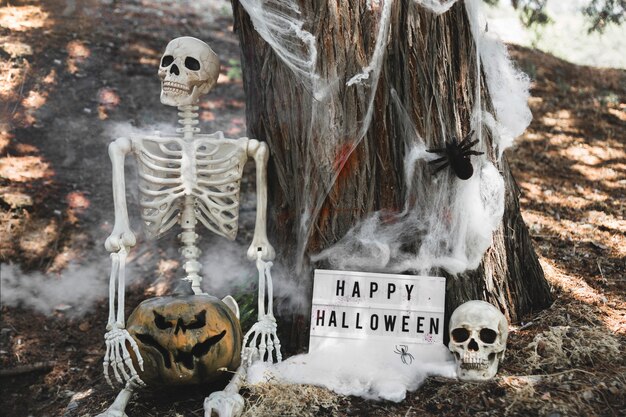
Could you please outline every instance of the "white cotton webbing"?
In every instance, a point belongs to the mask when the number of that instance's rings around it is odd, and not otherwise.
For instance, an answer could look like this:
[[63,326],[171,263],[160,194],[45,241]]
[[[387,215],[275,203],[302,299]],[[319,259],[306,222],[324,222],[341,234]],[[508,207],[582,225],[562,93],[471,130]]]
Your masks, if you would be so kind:
[[532,119],[532,114],[528,106],[530,79],[525,73],[515,67],[509,56],[506,46],[491,33],[486,31],[486,21],[481,12],[481,0],[466,0],[465,5],[473,37],[475,41],[479,58],[495,113],[494,115],[479,107],[481,111],[479,118],[491,131],[494,145],[497,149],[497,157],[501,157],[505,149],[513,145],[514,140],[525,131]]
[[247,12],[257,33],[267,42],[284,64],[288,66],[307,88],[309,91],[313,91],[316,78],[315,68],[317,61],[317,54],[316,39],[314,35],[303,28],[305,22],[299,7],[295,1],[285,0],[240,0],[240,4]]

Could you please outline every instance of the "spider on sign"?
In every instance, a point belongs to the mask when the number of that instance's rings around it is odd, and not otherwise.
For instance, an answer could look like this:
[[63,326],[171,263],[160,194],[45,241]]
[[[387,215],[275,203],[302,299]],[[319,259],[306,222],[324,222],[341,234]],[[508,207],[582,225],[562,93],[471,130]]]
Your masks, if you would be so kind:
[[467,180],[473,175],[473,169],[469,157],[471,155],[481,155],[485,153],[472,150],[470,149],[479,142],[479,138],[471,142],[470,140],[474,133],[473,129],[460,143],[454,135],[452,141],[443,148],[427,149],[426,152],[439,154],[443,157],[427,162],[430,165],[442,164],[433,171],[433,175],[437,174],[449,165],[460,180]]
[[404,364],[409,365],[411,364],[414,359],[414,356],[408,352],[408,348],[407,345],[396,345],[394,351],[394,353],[399,354],[401,359]]

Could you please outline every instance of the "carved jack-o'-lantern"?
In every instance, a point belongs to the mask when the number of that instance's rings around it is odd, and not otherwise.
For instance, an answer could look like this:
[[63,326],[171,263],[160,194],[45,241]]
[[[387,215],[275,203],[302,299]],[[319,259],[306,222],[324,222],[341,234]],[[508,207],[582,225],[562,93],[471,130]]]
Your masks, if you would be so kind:
[[209,382],[228,377],[232,374],[224,370],[235,371],[240,364],[242,333],[238,318],[225,303],[215,297],[204,295],[160,297],[145,300],[129,316],[127,330],[137,343],[144,362],[144,372],[139,371],[135,356],[133,361],[141,380],[152,385],[177,385]]

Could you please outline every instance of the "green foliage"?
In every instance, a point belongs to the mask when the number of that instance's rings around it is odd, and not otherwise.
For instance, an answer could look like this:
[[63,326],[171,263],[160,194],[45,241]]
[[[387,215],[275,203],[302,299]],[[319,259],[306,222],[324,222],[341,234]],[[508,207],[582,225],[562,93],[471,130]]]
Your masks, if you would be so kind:
[[[238,304],[240,312],[240,321],[241,327],[244,333],[251,328],[253,324],[257,321],[257,284],[249,284],[247,285],[238,286],[233,289],[231,294]],[[257,281],[257,276],[251,276],[247,282],[254,283]]]
[[548,0],[512,0],[514,7],[520,11],[520,19],[525,26],[530,28],[547,24],[552,21],[545,10],[546,6]]
[[241,64],[239,60],[233,59],[229,59],[228,62],[229,67],[227,73],[227,77],[231,80],[241,80],[242,78],[242,73]]
[[[589,33],[595,32],[602,33],[609,24],[621,25],[626,17],[626,0],[591,0],[590,4],[581,10],[582,14],[586,16],[589,20],[590,26],[588,30]],[[546,24],[552,21],[549,15],[545,11],[548,0],[511,0],[513,7],[520,12],[520,19],[525,26],[537,30],[538,27]],[[490,6],[496,6],[500,0],[482,0]]]
[[583,14],[589,18],[591,25],[587,32],[591,33],[596,31],[602,33],[608,24],[612,24],[621,25],[624,21],[626,14],[626,0],[592,0],[590,4],[582,10]]

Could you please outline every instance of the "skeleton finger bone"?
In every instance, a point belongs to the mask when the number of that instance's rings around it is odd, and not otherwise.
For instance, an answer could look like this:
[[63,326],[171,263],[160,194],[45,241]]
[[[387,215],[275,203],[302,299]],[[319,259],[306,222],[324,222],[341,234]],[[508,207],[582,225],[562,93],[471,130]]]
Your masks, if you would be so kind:
[[114,374],[115,377],[118,382],[118,383],[123,384],[123,381],[119,373],[117,365],[117,359],[115,353],[115,345],[113,345],[111,350],[110,353],[109,361],[113,370]]
[[126,371],[125,369],[124,362],[124,356],[121,352],[121,348],[119,343],[115,343],[115,352],[116,356],[115,361],[115,365],[119,370],[122,376],[123,380],[121,383],[123,383],[123,381],[127,381],[131,378],[130,377]]
[[259,345],[259,352],[261,359],[261,360],[265,360],[265,355],[267,350],[266,348],[267,346],[265,341],[267,337],[265,332],[261,332],[261,341]]
[[105,379],[107,382],[109,386],[113,387],[113,384],[110,378],[109,373],[109,354],[111,349],[110,345],[107,341],[106,344],[106,352],[104,357],[103,366],[103,371]]
[[272,340],[273,335],[269,334],[267,334],[266,336],[267,342],[266,340],[267,350],[268,361],[273,361],[273,356],[274,344]]
[[134,339],[133,339],[130,335],[126,336],[126,340],[128,340],[136,356],[139,366],[142,372],[144,370],[143,366],[144,362],[139,350],[138,346]]
[[281,362],[282,361],[281,346],[280,342],[277,336],[273,335],[272,337],[274,337],[274,344],[273,342],[275,349],[277,362]]
[[[141,379],[139,378],[137,373],[133,365],[131,357],[125,345],[124,340],[121,345],[122,350],[123,354],[124,363],[128,369],[130,373],[130,378],[127,378],[127,381],[131,381],[137,379],[139,385],[145,385]],[[141,356],[138,357],[141,358]]]

